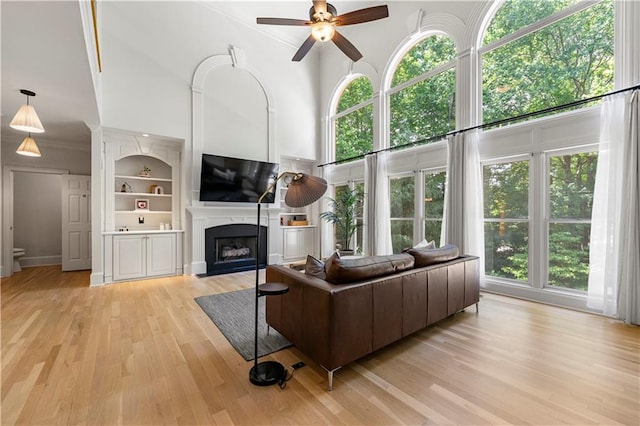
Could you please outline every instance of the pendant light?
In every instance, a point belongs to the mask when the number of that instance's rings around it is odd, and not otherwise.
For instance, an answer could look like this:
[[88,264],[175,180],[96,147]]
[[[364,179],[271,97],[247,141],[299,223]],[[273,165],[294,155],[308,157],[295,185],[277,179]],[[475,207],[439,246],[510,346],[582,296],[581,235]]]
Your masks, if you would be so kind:
[[16,151],[18,154],[26,156],[35,157],[41,157],[41,154],[34,139],[31,136],[31,132],[22,142]]
[[29,97],[35,97],[36,93],[32,91],[21,88],[20,92],[28,97],[26,105],[22,105],[19,109],[10,123],[10,127],[17,130],[34,133],[44,133],[44,128],[33,106],[29,105]]

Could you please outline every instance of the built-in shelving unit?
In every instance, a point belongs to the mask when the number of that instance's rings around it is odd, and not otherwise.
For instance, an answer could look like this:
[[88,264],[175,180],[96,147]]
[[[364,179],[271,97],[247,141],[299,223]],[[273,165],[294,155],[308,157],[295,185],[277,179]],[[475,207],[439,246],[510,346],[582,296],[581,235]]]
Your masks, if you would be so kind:
[[[280,205],[282,210],[280,214],[280,226],[282,234],[283,256],[283,261],[293,261],[303,259],[309,254],[317,256],[318,249],[317,244],[317,226],[311,214],[312,210],[312,206],[299,209],[288,207],[284,201],[288,189],[286,184],[281,181],[279,188]],[[309,173],[311,172],[310,165],[294,160],[283,160],[281,163],[281,171],[288,170]]]
[[[171,166],[164,162],[155,158],[143,155],[133,155],[117,160],[115,165],[114,186],[114,208],[116,229],[147,229],[172,228],[173,219],[172,200],[173,179],[171,177]],[[147,220],[144,215],[152,215]],[[144,222],[140,223],[141,216]],[[145,169],[150,170],[145,174]]]
[[105,190],[106,194],[104,231],[103,230],[105,259],[104,282],[143,278],[152,276],[182,274],[182,234],[180,209],[181,145],[165,139],[152,139],[117,131],[105,131]]

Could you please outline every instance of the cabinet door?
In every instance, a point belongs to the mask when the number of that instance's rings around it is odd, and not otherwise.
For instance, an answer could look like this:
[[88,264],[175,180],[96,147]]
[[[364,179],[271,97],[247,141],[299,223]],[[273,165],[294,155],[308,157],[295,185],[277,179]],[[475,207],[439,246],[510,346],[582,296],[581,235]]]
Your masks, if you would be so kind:
[[114,237],[113,258],[113,280],[126,280],[144,277],[146,274],[146,235],[119,235]]
[[176,273],[176,235],[172,233],[168,234],[152,234],[147,236],[147,276],[171,275]]
[[299,257],[305,257],[310,254],[314,256],[316,255],[314,248],[315,248],[315,229],[311,228],[306,228],[300,230],[298,242],[299,252]]
[[284,229],[283,232],[284,239],[283,243],[283,259],[293,259],[298,257],[298,230],[294,229]]
[[309,254],[315,255],[314,249],[315,245],[315,228],[301,228],[299,229],[291,228],[289,229],[284,229],[283,233],[284,237],[283,246],[283,258],[286,260],[296,259],[305,257]]

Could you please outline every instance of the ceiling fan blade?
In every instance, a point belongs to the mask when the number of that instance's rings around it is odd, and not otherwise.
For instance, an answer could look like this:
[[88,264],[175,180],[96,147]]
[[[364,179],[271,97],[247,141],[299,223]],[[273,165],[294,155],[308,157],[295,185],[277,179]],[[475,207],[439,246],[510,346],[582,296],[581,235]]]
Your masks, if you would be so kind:
[[327,12],[327,4],[326,0],[313,0],[313,6],[315,10],[318,14]]
[[314,44],[315,43],[315,39],[310,35],[303,43],[292,59],[292,61],[301,61],[303,58],[309,51]]
[[336,26],[343,26],[367,22],[385,18],[389,16],[387,5],[382,5],[358,10],[350,12],[337,16],[333,21]]
[[277,25],[300,26],[305,26],[310,25],[313,23],[306,20],[283,18],[279,18],[257,17],[257,24]]
[[332,40],[341,51],[350,58],[353,62],[357,62],[363,56],[356,47],[337,31],[336,31],[333,36]]

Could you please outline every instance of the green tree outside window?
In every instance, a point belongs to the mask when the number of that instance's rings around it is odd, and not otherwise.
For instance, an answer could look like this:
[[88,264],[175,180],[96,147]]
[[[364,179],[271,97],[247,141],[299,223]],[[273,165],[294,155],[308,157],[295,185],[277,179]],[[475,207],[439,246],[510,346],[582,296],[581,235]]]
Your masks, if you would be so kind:
[[[342,92],[338,105],[334,122],[335,130],[335,160],[343,160],[362,155],[373,150],[373,109],[372,100],[373,88],[369,79],[361,75],[349,83]],[[352,112],[344,112],[353,108]]]
[[[407,144],[424,140],[432,136],[443,134],[455,129],[455,68],[450,68],[441,72],[418,81],[398,91],[391,91],[390,98],[390,145],[395,146]],[[455,60],[456,56],[455,44],[448,37],[440,35],[432,35],[417,43],[412,49],[408,51],[397,66],[393,76],[392,88],[420,77],[439,66],[448,64]]]
[[[598,4],[530,34],[485,53],[482,58],[483,82],[483,121],[487,123],[553,107],[605,93],[613,89],[614,65],[613,47],[614,17],[612,0],[605,0]],[[495,41],[574,3],[566,0],[509,0],[499,9],[485,35],[485,43]]]
[[391,231],[393,253],[400,253],[404,248],[413,247],[413,226],[415,213],[414,194],[414,180],[413,176],[405,176],[407,177],[391,178],[389,187],[390,191],[390,209]]

